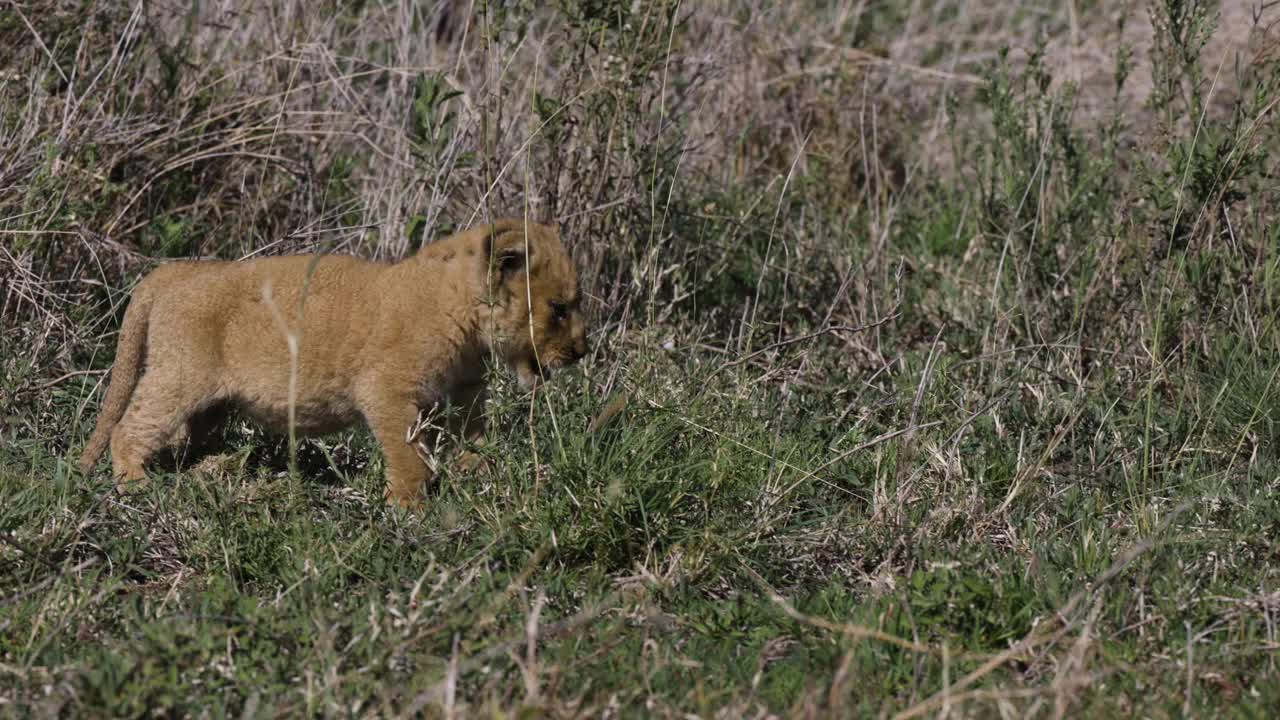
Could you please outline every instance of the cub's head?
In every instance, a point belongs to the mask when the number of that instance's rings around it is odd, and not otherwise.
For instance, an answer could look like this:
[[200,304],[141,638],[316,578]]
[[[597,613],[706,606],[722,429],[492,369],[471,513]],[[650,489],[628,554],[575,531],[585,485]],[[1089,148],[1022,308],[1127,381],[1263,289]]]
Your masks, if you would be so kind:
[[585,325],[580,307],[581,298],[576,271],[571,259],[561,243],[557,229],[521,219],[497,221],[483,237],[484,248],[480,258],[487,259],[486,272],[492,343],[495,349],[517,373],[522,385],[529,387],[548,375],[581,359],[587,352]]

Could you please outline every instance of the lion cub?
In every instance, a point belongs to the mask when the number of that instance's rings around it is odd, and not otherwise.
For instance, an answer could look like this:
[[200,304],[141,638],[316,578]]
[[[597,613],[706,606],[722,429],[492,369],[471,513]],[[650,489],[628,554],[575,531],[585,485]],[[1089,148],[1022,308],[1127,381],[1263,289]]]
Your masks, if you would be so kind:
[[515,369],[522,384],[530,387],[548,371],[573,364],[587,352],[576,271],[554,228],[509,218],[450,236],[393,265],[344,256],[285,256],[240,262],[182,261],[158,267],[137,285],[125,314],[110,383],[99,419],[78,463],[82,473],[90,473],[109,440],[114,473],[124,486],[145,481],[144,464],[158,449],[188,437],[198,413],[232,402],[269,428],[288,428],[292,393],[295,426],[301,434],[329,433],[363,419],[378,438],[385,456],[387,500],[407,507],[417,504],[430,471],[406,438],[421,409],[454,405],[462,410],[453,427],[475,440],[483,432],[484,360],[491,352]]

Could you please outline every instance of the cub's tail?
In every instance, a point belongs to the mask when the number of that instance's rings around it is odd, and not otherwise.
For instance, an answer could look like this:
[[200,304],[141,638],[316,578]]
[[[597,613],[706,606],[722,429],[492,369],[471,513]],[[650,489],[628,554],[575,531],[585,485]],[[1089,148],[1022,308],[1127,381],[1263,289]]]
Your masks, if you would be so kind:
[[81,473],[88,475],[109,443],[112,431],[123,417],[141,373],[152,300],[145,283],[141,283],[135,289],[125,313],[118,341],[114,366],[111,373],[108,389],[94,429],[82,453],[78,466]]

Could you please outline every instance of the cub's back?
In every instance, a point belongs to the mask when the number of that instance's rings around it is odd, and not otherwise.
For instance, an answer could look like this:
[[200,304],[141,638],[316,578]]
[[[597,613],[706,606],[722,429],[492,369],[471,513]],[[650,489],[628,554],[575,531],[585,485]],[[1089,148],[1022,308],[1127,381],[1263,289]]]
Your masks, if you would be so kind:
[[349,310],[354,310],[369,287],[376,284],[377,276],[387,265],[349,256],[312,254],[260,258],[246,261],[180,260],[161,265],[146,276],[135,291],[149,293],[157,309],[170,308],[195,315],[221,314],[268,301],[276,305],[285,318],[294,317],[301,302],[305,301],[308,314],[313,308],[319,311],[345,306]]

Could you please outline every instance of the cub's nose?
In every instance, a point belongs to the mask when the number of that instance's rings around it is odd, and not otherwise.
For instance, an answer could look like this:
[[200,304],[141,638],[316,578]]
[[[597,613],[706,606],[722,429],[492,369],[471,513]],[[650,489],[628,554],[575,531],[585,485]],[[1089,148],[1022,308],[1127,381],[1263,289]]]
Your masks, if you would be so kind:
[[584,337],[579,337],[574,343],[571,349],[571,362],[576,362],[585,357],[588,348]]

